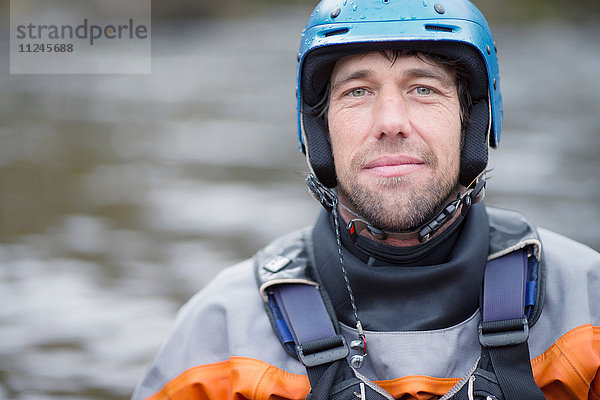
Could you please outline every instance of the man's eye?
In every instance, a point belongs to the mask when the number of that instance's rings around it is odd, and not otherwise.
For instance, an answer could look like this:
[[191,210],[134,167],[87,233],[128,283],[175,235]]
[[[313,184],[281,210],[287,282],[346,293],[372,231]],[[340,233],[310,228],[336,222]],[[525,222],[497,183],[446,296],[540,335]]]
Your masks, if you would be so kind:
[[360,97],[365,95],[366,94],[366,90],[361,88],[356,88],[358,89],[354,89],[349,93],[351,93],[353,97]]
[[428,95],[432,93],[432,91],[430,88],[424,87],[418,87],[416,90],[417,94],[422,95]]

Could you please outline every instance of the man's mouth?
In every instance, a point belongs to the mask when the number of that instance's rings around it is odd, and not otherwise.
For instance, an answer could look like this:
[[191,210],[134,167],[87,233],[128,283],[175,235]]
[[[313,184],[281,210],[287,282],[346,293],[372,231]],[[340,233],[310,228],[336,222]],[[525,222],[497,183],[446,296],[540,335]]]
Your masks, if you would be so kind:
[[381,177],[399,177],[408,175],[425,167],[426,163],[422,160],[418,158],[404,155],[386,155],[375,158],[364,166],[363,170],[371,174]]

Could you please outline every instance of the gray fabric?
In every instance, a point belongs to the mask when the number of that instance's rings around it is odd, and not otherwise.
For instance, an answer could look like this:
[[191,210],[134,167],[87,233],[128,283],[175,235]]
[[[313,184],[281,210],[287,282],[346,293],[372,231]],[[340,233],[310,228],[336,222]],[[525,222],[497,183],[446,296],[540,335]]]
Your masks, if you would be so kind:
[[[477,335],[477,326],[480,319],[479,311],[467,320],[455,326],[444,329],[424,331],[396,332],[375,332],[365,331],[368,347],[368,354],[359,372],[372,380],[389,380],[404,376],[421,375],[442,378],[452,377],[456,378],[461,377],[468,373],[480,355],[480,347]],[[342,325],[342,332],[347,339],[356,339],[357,334],[355,329]]]
[[262,303],[254,277],[254,264],[250,259],[224,270],[210,283],[186,303],[179,312],[171,334],[136,389],[132,399],[144,399],[159,391],[164,385],[188,369],[194,366],[225,361],[231,356],[244,356],[266,361],[281,369],[298,374],[305,374],[305,369],[298,361],[288,355],[280,344],[272,329]]
[[542,313],[538,321],[530,331],[529,345],[531,358],[541,354],[560,337],[575,327],[587,324],[600,325],[600,254],[587,246],[550,231],[539,229],[544,249],[544,257],[546,261],[546,298]]

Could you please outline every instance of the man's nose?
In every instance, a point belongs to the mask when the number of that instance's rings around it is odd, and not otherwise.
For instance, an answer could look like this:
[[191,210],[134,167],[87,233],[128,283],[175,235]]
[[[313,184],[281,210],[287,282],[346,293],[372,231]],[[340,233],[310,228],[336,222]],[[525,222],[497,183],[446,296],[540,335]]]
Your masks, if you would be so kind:
[[399,135],[403,137],[408,137],[412,132],[412,128],[409,116],[409,109],[407,101],[400,91],[394,88],[381,91],[375,103],[375,120],[373,133],[379,140],[385,136],[389,138],[394,138]]

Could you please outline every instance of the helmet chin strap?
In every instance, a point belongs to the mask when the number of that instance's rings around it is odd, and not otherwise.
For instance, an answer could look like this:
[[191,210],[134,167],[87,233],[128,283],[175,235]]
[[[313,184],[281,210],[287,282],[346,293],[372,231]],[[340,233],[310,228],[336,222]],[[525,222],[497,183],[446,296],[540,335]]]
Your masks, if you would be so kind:
[[350,213],[356,217],[347,224],[346,228],[353,242],[356,243],[359,234],[365,230],[373,237],[379,240],[383,240],[391,238],[404,240],[417,238],[420,243],[424,243],[431,239],[440,229],[452,219],[459,209],[464,217],[470,208],[472,204],[479,202],[483,199],[486,182],[484,178],[480,177],[475,186],[445,205],[446,206],[427,222],[416,229],[404,231],[394,232],[384,231],[373,226],[366,220],[343,204],[338,202],[336,194],[330,189],[326,187],[311,173],[306,177],[306,183],[311,193],[322,205],[326,209],[331,212],[336,203],[339,204]]

